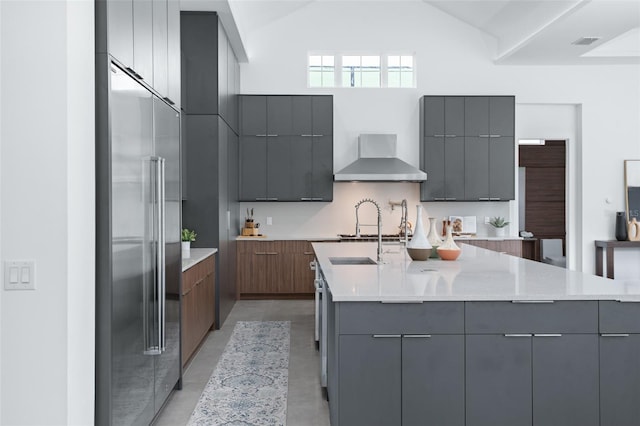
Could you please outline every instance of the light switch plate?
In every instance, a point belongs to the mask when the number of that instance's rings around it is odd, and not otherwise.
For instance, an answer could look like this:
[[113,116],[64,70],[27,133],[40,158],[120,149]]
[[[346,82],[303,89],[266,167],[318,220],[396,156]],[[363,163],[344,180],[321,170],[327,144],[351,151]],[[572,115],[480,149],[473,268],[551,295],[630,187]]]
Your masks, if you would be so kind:
[[5,290],[35,290],[35,261],[4,261],[4,286]]

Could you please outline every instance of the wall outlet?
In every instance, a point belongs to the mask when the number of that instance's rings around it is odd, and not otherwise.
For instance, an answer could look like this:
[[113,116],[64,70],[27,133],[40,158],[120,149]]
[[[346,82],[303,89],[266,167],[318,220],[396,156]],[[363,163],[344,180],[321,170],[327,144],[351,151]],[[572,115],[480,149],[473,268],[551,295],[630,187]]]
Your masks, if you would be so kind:
[[485,225],[486,224],[490,224],[490,220],[491,218],[487,216],[486,216],[484,220]]
[[266,223],[267,225],[271,225],[273,224],[272,221],[272,217],[267,217],[266,219]]
[[35,290],[35,261],[4,261],[4,286],[5,290]]

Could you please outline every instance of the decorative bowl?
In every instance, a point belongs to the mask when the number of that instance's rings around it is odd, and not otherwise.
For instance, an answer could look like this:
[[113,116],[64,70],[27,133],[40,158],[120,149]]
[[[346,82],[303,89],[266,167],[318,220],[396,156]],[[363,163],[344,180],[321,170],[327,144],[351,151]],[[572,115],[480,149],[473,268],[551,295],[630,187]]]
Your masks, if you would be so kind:
[[428,259],[431,254],[432,249],[430,248],[407,248],[407,251],[412,260],[417,261],[424,261],[428,260]]
[[458,250],[454,249],[438,248],[438,251],[437,249],[438,254],[442,260],[448,260],[452,261],[457,259],[462,251],[459,248]]

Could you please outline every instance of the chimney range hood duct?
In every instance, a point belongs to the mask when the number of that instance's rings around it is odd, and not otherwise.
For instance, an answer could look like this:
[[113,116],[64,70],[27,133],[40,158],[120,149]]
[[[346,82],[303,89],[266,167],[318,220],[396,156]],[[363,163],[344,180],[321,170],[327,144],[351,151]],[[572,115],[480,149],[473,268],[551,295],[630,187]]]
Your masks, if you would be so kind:
[[425,172],[397,158],[397,134],[360,134],[359,139],[359,158],[355,161],[338,172],[334,176],[334,181],[365,181],[388,182],[422,182],[428,180]]

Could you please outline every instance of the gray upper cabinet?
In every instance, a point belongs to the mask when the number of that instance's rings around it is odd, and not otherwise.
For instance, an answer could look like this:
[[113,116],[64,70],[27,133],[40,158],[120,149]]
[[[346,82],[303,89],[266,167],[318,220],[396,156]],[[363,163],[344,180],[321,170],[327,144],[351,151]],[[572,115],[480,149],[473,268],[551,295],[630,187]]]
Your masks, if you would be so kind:
[[167,96],[177,109],[181,109],[181,58],[180,35],[180,4],[179,0],[168,0],[167,8],[168,12],[167,21]]
[[[241,183],[240,188],[240,200],[248,201],[331,201],[333,196],[333,142],[332,133],[333,113],[331,96],[278,95],[242,95],[240,99],[240,124],[241,134],[263,139],[267,152],[265,166],[255,169],[254,160],[240,156]],[[253,182],[260,183],[258,188],[252,186]]]
[[228,71],[228,40],[222,24],[217,26],[218,36],[218,49],[217,56],[218,78],[218,97],[219,115],[228,122],[229,114],[229,110],[228,105],[229,101],[228,78],[229,80]]
[[293,135],[293,129],[292,125],[293,121],[293,108],[291,96],[267,96],[267,135],[271,137],[274,136],[289,136]]
[[133,70],[148,84],[153,86],[153,5],[151,0],[133,0]]
[[513,200],[515,194],[514,96],[424,96],[420,102],[421,167],[428,173],[428,180],[421,184],[421,201],[488,201]]
[[168,93],[168,4],[168,0],[153,0],[153,86],[155,90],[167,97]]
[[488,137],[490,133],[489,130],[489,97],[465,97],[465,115],[464,119],[465,125],[465,136],[473,136]]
[[96,4],[96,8],[102,7],[106,8],[107,30],[107,37],[106,50],[115,58],[123,64],[127,66],[132,66],[133,62],[133,41],[134,37],[133,30],[133,0],[110,1],[104,0]]
[[267,194],[267,142],[265,137],[247,136],[240,136],[239,156],[240,158],[240,180],[239,189],[240,201],[247,200],[266,200]]

